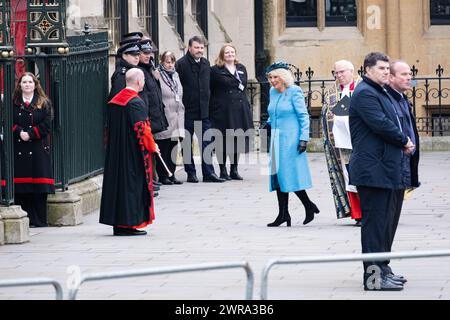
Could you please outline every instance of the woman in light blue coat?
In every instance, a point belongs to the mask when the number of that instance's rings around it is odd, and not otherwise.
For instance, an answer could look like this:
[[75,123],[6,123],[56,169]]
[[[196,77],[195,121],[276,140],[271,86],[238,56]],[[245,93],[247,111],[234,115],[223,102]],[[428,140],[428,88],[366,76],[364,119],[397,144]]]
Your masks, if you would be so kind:
[[309,137],[309,115],[306,109],[302,89],[295,84],[287,63],[277,62],[266,68],[267,76],[272,87],[270,91],[270,101],[268,109],[269,117],[269,123],[271,127],[270,158],[270,191],[277,191],[279,213],[274,222],[268,224],[269,227],[276,227],[286,222],[288,227],[292,226],[288,208],[289,192],[294,192],[299,198],[305,208],[306,216],[303,225],[311,222],[314,218],[314,213],[319,213],[319,209],[309,198],[305,190],[312,187],[311,177],[307,157],[306,148]]

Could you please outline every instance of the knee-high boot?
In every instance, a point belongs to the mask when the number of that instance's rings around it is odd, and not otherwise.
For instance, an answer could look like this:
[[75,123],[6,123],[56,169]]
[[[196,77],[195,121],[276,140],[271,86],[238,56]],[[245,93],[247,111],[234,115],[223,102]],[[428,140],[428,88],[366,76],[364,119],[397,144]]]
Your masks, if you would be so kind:
[[291,227],[291,218],[288,211],[288,205],[289,193],[281,192],[280,189],[277,189],[277,196],[279,209],[279,213],[277,217],[274,222],[268,224],[267,226],[270,227],[277,227],[284,223],[285,222],[287,223],[287,227]]
[[[239,175],[238,170],[239,153],[235,153],[233,156],[233,162],[235,162],[230,165],[230,175],[231,179],[236,180],[243,180],[243,177]],[[231,160],[231,157],[230,158]]]
[[228,174],[227,172],[226,165],[224,164],[219,164],[220,172],[220,178],[222,178],[227,180],[231,180],[231,178]]
[[309,198],[305,190],[299,190],[301,191],[296,191],[295,193],[302,203],[305,208],[305,212],[306,216],[304,221],[303,222],[304,226],[305,225],[310,222],[314,219],[314,213],[319,213],[320,211],[317,207]]

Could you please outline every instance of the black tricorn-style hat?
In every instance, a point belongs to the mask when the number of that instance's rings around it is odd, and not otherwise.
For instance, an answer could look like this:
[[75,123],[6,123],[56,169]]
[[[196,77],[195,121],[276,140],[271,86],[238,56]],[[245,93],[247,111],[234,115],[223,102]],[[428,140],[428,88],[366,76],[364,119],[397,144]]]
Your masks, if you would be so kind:
[[141,51],[141,48],[139,43],[137,42],[133,42],[135,43],[129,43],[125,44],[118,49],[117,53],[119,56],[123,54],[139,55]]

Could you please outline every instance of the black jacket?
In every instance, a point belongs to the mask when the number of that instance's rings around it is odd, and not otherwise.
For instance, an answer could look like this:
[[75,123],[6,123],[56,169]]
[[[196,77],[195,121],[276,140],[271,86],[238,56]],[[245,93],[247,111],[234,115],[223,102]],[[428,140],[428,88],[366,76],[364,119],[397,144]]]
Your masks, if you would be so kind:
[[407,136],[401,131],[400,126],[393,102],[386,89],[364,76],[362,81],[355,89],[350,103],[349,120],[351,138],[353,149],[349,165],[349,177],[351,185],[393,189],[403,189],[401,164],[403,152],[403,147],[407,142]]
[[108,98],[108,102],[115,96],[123,89],[126,87],[126,82],[125,75],[128,70],[132,68],[135,68],[136,66],[130,64],[121,58],[116,59],[116,68],[112,76],[111,77],[111,89]]
[[[253,121],[249,102],[245,91],[247,84],[247,72],[245,66],[237,63],[236,68],[240,81],[232,74],[228,70],[225,66],[221,67],[215,66],[211,67],[211,78],[210,87],[211,91],[210,106],[210,119],[213,127],[220,130],[225,133],[225,129],[242,129],[245,131],[253,127]],[[242,84],[242,90],[238,87]]]
[[209,118],[210,79],[210,65],[208,60],[204,58],[201,58],[199,63],[195,62],[194,58],[188,53],[176,62],[176,71],[178,72],[183,89],[183,103],[185,107],[185,119],[192,120],[200,120]]
[[153,65],[140,63],[139,66],[144,73],[145,77],[145,85],[143,91],[138,95],[143,99],[145,103],[148,108],[148,116],[149,116],[152,133],[156,133],[161,132],[167,130],[168,126],[168,122],[165,113],[162,98],[161,88],[159,82],[153,76],[151,70]]
[[[416,124],[416,120],[412,111],[411,104],[409,101],[409,112],[411,120],[412,127],[414,132],[416,148],[415,147],[415,152],[411,155],[410,159],[411,187],[415,188],[420,186],[418,175],[418,169],[420,154],[420,145],[418,132]],[[401,98],[400,94],[390,87],[386,86],[387,91],[391,96],[394,99],[399,103]],[[403,98],[408,101],[408,97],[403,94]]]
[[[54,184],[52,164],[50,139],[52,115],[50,101],[45,102],[41,109],[36,108],[37,96],[35,95],[30,105],[26,106],[21,98],[14,102],[13,117],[14,160],[14,184],[16,193],[54,193],[55,189]],[[26,132],[30,135],[30,140],[24,142],[20,137],[21,130]]]

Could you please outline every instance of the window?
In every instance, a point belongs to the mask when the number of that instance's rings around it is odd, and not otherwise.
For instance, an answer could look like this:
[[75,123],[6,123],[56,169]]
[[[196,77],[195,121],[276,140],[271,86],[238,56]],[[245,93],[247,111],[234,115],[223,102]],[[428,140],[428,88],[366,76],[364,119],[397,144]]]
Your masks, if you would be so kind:
[[107,23],[109,35],[109,40],[112,44],[111,49],[115,52],[117,51],[122,33],[121,28],[120,0],[104,0],[104,12],[105,22]]
[[167,8],[169,20],[174,27],[177,32],[181,37],[183,40],[184,38],[184,27],[183,0],[167,0]]
[[207,4],[207,0],[192,0],[191,5],[191,11],[195,19],[202,30],[206,38],[208,33],[208,28],[207,23],[208,25],[207,16],[208,18],[207,11],[208,9]]
[[347,26],[357,26],[357,9],[356,0],[286,0],[286,27],[302,27]]
[[286,0],[286,27],[317,27],[317,0]]
[[430,15],[431,25],[450,25],[450,0],[431,0],[430,3]]
[[159,43],[158,42],[158,5],[157,0],[137,0],[137,14],[140,20],[141,24],[143,28],[148,34],[152,39],[153,43],[158,47]]
[[326,0],[326,4],[325,8],[326,12],[326,26],[356,26],[356,15],[357,13],[355,0]]

